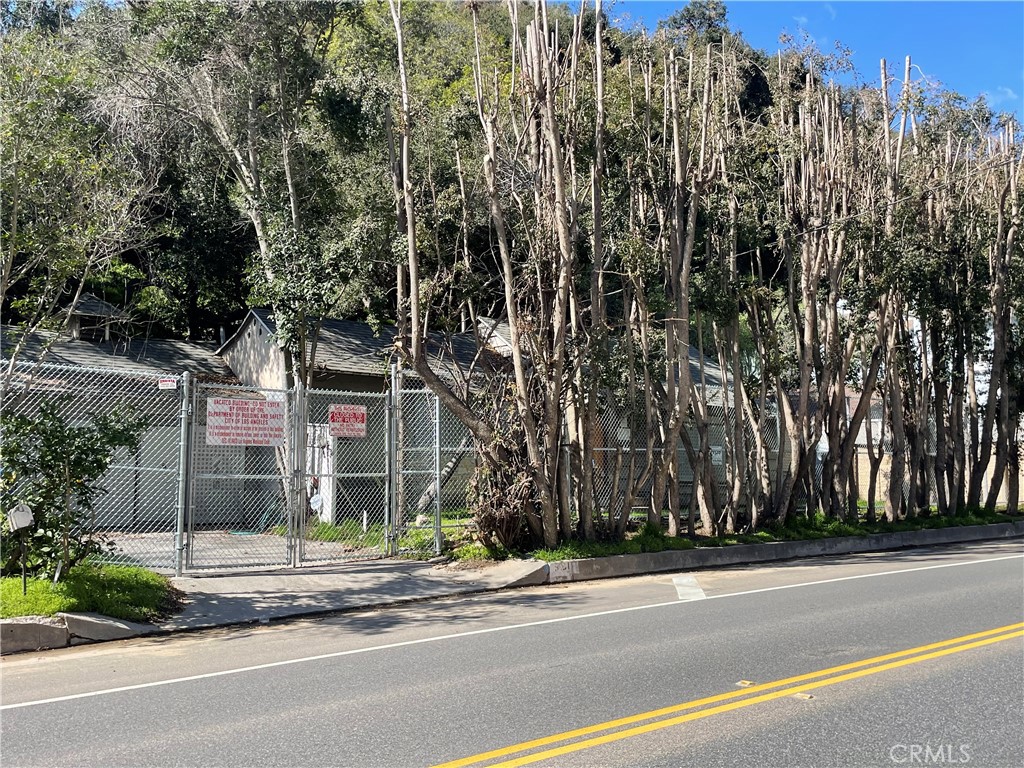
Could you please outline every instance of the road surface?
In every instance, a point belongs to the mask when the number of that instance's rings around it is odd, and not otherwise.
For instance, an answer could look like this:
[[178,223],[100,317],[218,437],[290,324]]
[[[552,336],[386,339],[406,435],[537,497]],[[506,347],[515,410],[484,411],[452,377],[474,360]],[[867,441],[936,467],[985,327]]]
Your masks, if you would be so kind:
[[539,587],[268,626],[145,639],[9,657],[0,664],[0,764],[10,766],[759,766],[1024,765],[1024,542],[1014,541],[809,560],[765,566]]

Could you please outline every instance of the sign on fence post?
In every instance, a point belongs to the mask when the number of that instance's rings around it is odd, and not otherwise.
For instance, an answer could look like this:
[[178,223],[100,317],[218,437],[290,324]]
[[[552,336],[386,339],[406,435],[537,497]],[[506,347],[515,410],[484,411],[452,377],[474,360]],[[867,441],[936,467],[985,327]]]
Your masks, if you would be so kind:
[[283,446],[285,442],[285,405],[284,401],[216,398],[207,398],[206,445],[233,446]]
[[340,404],[331,404],[329,408],[329,433],[332,437],[353,438],[366,438],[366,431],[367,409],[365,405]]

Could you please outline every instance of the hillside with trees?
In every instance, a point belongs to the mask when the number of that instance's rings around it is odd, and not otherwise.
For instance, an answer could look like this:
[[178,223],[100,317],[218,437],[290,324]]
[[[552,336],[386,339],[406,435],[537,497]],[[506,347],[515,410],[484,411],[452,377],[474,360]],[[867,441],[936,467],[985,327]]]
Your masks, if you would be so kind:
[[[1015,118],[915,78],[911,57],[837,82],[848,61],[800,44],[769,56],[732,31],[719,0],[694,1],[650,31],[613,27],[600,0],[574,8],[542,2],[303,2],[151,0],[77,3],[52,0],[3,4],[0,49],[0,223],[3,321],[29,332],[62,327],[75,297],[87,291],[127,310],[154,336],[210,340],[248,307],[272,307],[294,381],[310,380],[319,322],[328,317],[398,324],[397,355],[471,431],[483,460],[476,480],[475,513],[547,547],[569,537],[621,539],[637,506],[671,535],[748,530],[816,511],[848,521],[860,512],[897,521],[935,504],[938,514],[995,506],[1000,490],[1017,509],[1024,358],[1024,263],[1021,240],[1022,133]],[[509,370],[485,387],[461,391],[431,371],[424,345],[429,333],[475,332],[480,317],[507,317],[512,338]],[[615,487],[598,495],[594,471],[599,422],[611,408],[632,449],[618,452]],[[856,445],[866,435],[872,473],[868,499],[861,499],[851,473]],[[724,387],[707,384],[704,360],[725,374]]]

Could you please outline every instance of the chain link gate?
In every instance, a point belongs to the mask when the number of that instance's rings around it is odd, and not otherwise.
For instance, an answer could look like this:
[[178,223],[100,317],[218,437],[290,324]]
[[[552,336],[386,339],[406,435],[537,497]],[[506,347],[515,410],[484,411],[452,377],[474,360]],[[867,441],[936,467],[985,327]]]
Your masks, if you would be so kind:
[[143,418],[145,426],[137,449],[118,448],[107,470],[95,484],[104,490],[95,500],[88,528],[107,545],[100,561],[163,569],[173,569],[185,499],[183,435],[187,424],[187,377],[143,371],[102,369],[23,361],[15,362],[7,378],[1,404],[4,414],[35,418],[44,404],[58,402],[61,416],[70,428],[88,423],[90,414],[106,415],[118,408]]
[[148,420],[138,450],[120,449],[98,485],[106,491],[98,497],[91,527],[111,545],[103,560],[174,571],[239,568],[378,558],[404,551],[441,550],[443,529],[469,526],[465,492],[475,464],[475,448],[469,432],[427,389],[402,389],[396,370],[388,393],[293,389],[281,390],[192,380],[191,375],[16,362],[1,399],[4,412],[32,417],[44,403],[59,397],[70,425],[86,422],[89,413],[106,413],[119,405],[141,414]]
[[301,503],[304,512],[298,528],[298,558],[300,562],[336,561],[384,557],[388,552],[390,471],[389,466],[390,430],[389,395],[380,393],[360,393],[331,390],[309,390],[302,393],[305,432]]
[[295,463],[296,427],[303,420],[295,418],[295,391],[267,389],[198,382],[194,388],[191,441],[191,490],[187,528],[187,568],[216,568],[283,565],[291,563],[295,530],[291,511],[295,506]]
[[395,429],[397,433],[396,471],[396,491],[393,503],[395,511],[393,534],[395,548],[400,551],[433,549],[436,554],[441,552],[441,514],[440,495],[437,491],[440,486],[440,449],[439,426],[440,407],[437,396],[425,389],[399,389]]

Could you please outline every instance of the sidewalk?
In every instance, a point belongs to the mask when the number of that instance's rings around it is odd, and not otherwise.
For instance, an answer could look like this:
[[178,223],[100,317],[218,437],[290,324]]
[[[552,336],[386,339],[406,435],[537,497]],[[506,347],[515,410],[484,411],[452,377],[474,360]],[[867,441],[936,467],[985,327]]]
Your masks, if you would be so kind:
[[387,559],[346,564],[227,573],[208,573],[170,579],[175,587],[185,593],[184,609],[175,616],[155,624],[142,624],[91,614],[58,613],[55,617],[24,617],[0,621],[0,653],[7,654],[143,636],[266,622],[280,619],[349,610],[377,608],[428,599],[546,583],[549,577],[547,564],[539,561],[510,561],[479,568],[466,569],[417,561]]
[[27,617],[0,622],[0,650],[3,654],[63,647],[84,643],[254,623],[347,610],[378,608],[402,603],[524,586],[789,560],[797,558],[851,554],[978,541],[1024,537],[1024,520],[1011,523],[850,537],[683,550],[547,563],[534,560],[509,561],[476,568],[394,559],[344,564],[243,572],[193,574],[171,580],[186,595],[184,610],[159,624],[139,624],[83,614],[60,614],[53,618]]
[[174,586],[186,593],[187,601],[183,612],[157,625],[153,631],[169,632],[265,621],[303,615],[385,606],[426,599],[546,583],[547,565],[539,561],[508,561],[481,568],[460,570],[453,567],[409,560],[387,559],[367,562],[243,573],[196,575],[171,579]]

